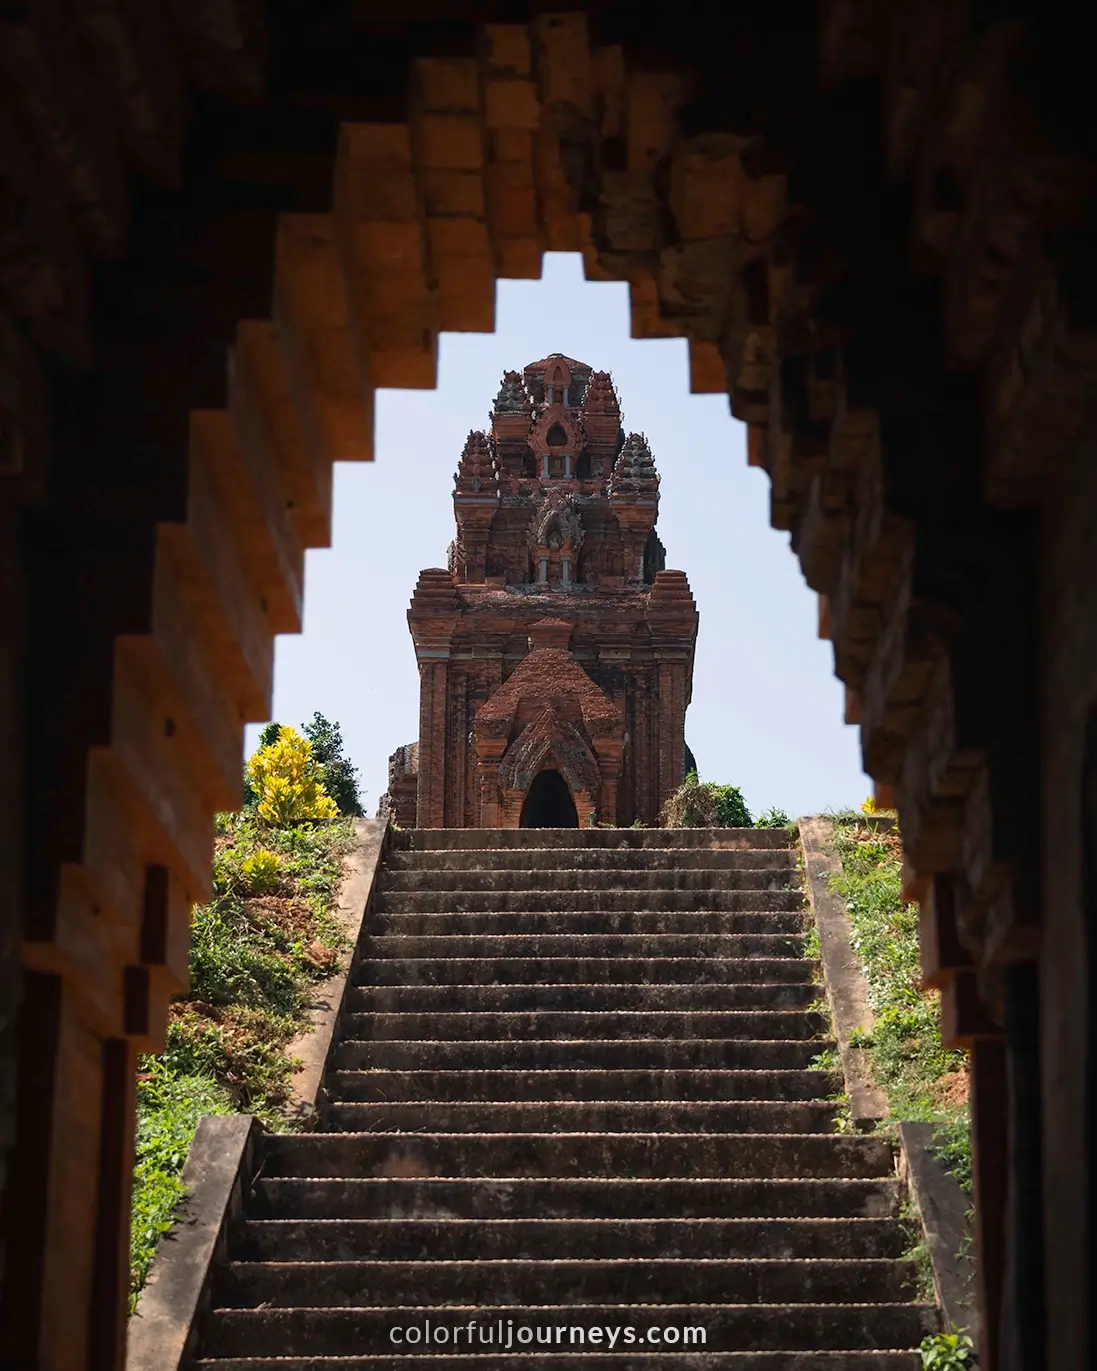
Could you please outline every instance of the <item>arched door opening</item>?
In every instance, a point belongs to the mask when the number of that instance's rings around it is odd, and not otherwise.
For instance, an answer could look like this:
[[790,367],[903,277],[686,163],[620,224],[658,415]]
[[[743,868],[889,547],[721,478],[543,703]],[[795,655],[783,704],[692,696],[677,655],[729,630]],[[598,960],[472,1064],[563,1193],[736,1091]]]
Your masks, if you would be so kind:
[[530,785],[521,813],[520,826],[534,828],[578,828],[578,817],[576,806],[568,786],[562,775],[557,770],[541,770]]

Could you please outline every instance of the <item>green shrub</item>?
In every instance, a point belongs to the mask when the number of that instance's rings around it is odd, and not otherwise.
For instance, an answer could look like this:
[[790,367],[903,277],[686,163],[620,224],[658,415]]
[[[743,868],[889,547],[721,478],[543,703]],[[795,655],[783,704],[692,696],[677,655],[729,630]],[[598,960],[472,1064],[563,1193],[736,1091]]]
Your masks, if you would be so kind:
[[364,817],[358,779],[358,771],[344,755],[344,744],[339,724],[328,721],[321,713],[315,712],[311,721],[303,726],[302,732],[311,744],[313,757],[321,769],[325,789],[344,816]]
[[696,772],[690,771],[683,784],[664,804],[660,814],[661,825],[668,828],[687,827],[751,827],[751,817],[738,787],[700,781]]
[[731,785],[716,786],[717,825],[721,827],[752,827],[752,818],[739,788]]
[[789,815],[781,809],[772,806],[754,819],[753,826],[757,828],[788,828],[792,824]]
[[279,855],[267,849],[259,849],[243,859],[239,866],[245,891],[248,895],[262,895],[274,893],[281,883],[281,863]]

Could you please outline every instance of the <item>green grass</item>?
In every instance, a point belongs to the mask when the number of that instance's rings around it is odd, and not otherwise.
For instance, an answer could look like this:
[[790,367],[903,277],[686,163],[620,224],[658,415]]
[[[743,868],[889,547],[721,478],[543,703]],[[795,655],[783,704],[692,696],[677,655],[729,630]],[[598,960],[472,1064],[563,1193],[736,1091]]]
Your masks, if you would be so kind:
[[[183,1191],[181,1172],[201,1115],[234,1112],[256,1114],[270,1129],[287,1129],[289,1088],[296,1064],[286,1048],[307,1027],[311,987],[330,974],[346,941],[333,916],[344,855],[353,844],[353,824],[348,820],[283,829],[270,829],[246,814],[218,816],[212,900],[194,909],[191,935],[189,992],[171,1007],[165,1053],[142,1059],[138,1085],[138,1118],[131,1246],[131,1309],[144,1283],[159,1239],[169,1230]],[[267,858],[254,859],[257,852],[276,854],[277,867]]]
[[148,1058],[138,1083],[135,1174],[131,1226],[131,1288],[134,1294],[143,1286],[158,1242],[171,1227],[175,1210],[183,1195],[181,1171],[201,1115],[230,1113],[233,1107],[230,1095],[208,1075],[187,1075],[174,1073],[161,1059]]
[[865,1049],[873,1074],[887,1096],[891,1121],[925,1121],[938,1123],[936,1155],[969,1193],[971,1185],[970,1115],[963,1088],[968,1054],[943,1047],[940,1036],[938,995],[921,990],[917,907],[901,899],[901,852],[897,835],[881,830],[867,830],[854,814],[831,815],[834,847],[842,868],[831,880],[831,889],[845,901],[851,919],[854,949],[863,964],[875,1021],[872,1033],[859,1036],[859,1045]]

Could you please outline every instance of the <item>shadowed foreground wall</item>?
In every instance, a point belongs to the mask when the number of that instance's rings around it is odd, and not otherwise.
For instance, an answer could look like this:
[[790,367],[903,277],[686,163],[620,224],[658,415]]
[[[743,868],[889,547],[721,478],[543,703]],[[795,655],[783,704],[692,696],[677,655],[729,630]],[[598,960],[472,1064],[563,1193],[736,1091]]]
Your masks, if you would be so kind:
[[[207,890],[213,811],[237,802],[243,723],[268,717],[273,636],[299,626],[304,548],[326,542],[333,461],[370,457],[374,385],[432,386],[438,330],[490,330],[495,276],[536,276],[542,250],[581,251],[591,278],[629,280],[636,337],[689,336],[692,388],[727,392],[811,587],[871,776],[896,794],[912,894],[922,902],[926,976],[941,987],[947,1038],[973,1048],[985,1367],[1083,1366],[1094,1343],[1092,1136],[1093,951],[1085,879],[1095,845],[1082,758],[1094,695],[1093,574],[1094,163],[1088,44],[1034,5],[787,3],[681,14],[619,5],[537,16],[516,5],[311,7],[275,0],[262,13],[234,0],[127,7],[109,2],[92,7],[37,6],[0,17],[0,165],[12,193],[0,202],[0,456],[4,639],[0,692],[3,885],[0,1094],[8,1151],[0,1360],[18,1367],[115,1367],[121,1358],[133,1054],[160,1041],[168,997],[183,985],[189,904]],[[15,1063],[13,928],[23,943],[21,1066]]]

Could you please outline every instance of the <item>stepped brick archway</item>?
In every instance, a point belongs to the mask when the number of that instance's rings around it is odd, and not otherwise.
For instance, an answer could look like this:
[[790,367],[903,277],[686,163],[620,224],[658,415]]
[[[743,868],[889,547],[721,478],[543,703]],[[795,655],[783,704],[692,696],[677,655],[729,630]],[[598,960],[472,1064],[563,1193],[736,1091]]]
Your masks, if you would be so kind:
[[[1097,1341],[1097,1303],[1087,1296],[1097,1229],[1091,1192],[1093,970],[1084,738],[1097,680],[1097,463],[1093,462],[1095,175],[1089,45],[1034,0],[1008,7],[794,0],[737,7],[727,43],[727,6],[689,12],[600,3],[558,15],[498,7],[395,10],[221,1],[135,6],[8,7],[0,34],[14,135],[0,139],[7,195],[0,277],[0,591],[7,649],[0,678],[3,883],[0,1051],[5,1232],[14,1246],[0,1295],[0,1355],[10,1363],[66,1371],[121,1364],[126,1302],[126,1222],[135,1054],[162,1045],[168,999],[185,985],[189,906],[208,892],[213,812],[238,803],[243,723],[268,718],[274,635],[299,628],[305,551],[329,538],[332,462],[370,458],[375,387],[434,385],[439,330],[490,330],[496,277],[536,277],[544,250],[580,251],[591,279],[628,281],[634,337],[688,337],[691,388],[727,394],[770,485],[770,521],[787,533],[819,608],[868,771],[899,806],[910,898],[921,904],[926,982],[939,988],[946,1041],[972,1049],[984,1369],[1010,1365],[1074,1371]],[[440,793],[425,821],[449,822]]]

